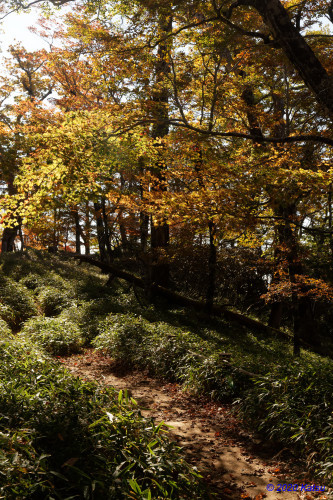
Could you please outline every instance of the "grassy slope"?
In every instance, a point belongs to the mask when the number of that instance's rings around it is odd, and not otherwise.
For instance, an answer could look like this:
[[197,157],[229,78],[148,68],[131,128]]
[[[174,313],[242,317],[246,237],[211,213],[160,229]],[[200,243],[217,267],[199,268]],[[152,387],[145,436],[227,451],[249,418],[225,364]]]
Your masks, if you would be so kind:
[[[332,456],[333,430],[332,408],[333,380],[332,361],[304,351],[300,360],[293,360],[291,348],[287,343],[255,334],[245,328],[235,326],[221,320],[199,317],[192,311],[168,308],[164,302],[152,306],[146,303],[144,296],[125,283],[116,282],[110,287],[103,286],[107,278],[86,267],[63,261],[57,257],[32,252],[23,260],[15,256],[6,256],[2,266],[6,286],[0,297],[0,314],[4,319],[11,318],[10,325],[15,331],[23,320],[22,339],[32,338],[52,354],[69,353],[91,342],[99,348],[107,350],[112,356],[125,362],[148,368],[157,375],[179,380],[194,391],[224,400],[240,400],[248,422],[255,427],[259,426],[266,435],[292,448],[295,453],[307,459],[310,467],[332,481],[333,460]],[[9,300],[15,287],[24,299],[20,307]],[[53,318],[28,319],[37,312]],[[238,368],[258,374],[252,379]],[[229,353],[230,365],[226,364],[224,353]],[[6,288],[11,287],[11,293],[6,293]]]
[[[74,498],[97,499],[111,499],[192,498],[193,490],[198,498],[207,497],[194,470],[185,463],[176,446],[165,437],[165,427],[142,417],[134,402],[126,396],[92,383],[83,382],[70,375],[60,364],[52,360],[46,351],[54,354],[77,351],[92,333],[98,307],[105,308],[110,301],[108,292],[103,285],[104,279],[82,268],[77,268],[41,254],[31,253],[23,258],[19,256],[8,256],[2,259],[2,277],[0,289],[0,359],[0,497],[8,499],[67,499]],[[8,317],[15,333],[23,325],[21,332],[12,335],[5,321]],[[65,316],[69,312],[74,320]],[[53,314],[45,318],[42,313]],[[38,311],[41,316],[33,317]]]

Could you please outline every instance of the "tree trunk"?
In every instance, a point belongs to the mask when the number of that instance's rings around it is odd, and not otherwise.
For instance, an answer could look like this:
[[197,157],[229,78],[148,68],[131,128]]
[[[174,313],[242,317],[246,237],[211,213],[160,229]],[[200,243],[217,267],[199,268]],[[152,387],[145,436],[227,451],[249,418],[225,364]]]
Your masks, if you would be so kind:
[[9,252],[13,252],[15,249],[14,245],[14,241],[17,235],[19,230],[19,226],[16,226],[12,228],[6,227],[3,232],[1,246],[1,252],[4,253]]
[[147,248],[148,237],[149,221],[149,216],[143,212],[140,212],[140,239],[141,251],[146,254]]
[[[251,135],[257,138],[253,143],[262,143],[263,135],[258,118],[258,113],[256,109],[256,101],[251,84],[247,82],[244,87],[241,96],[243,101],[246,105],[246,112],[249,129]],[[268,324],[270,327],[278,329],[280,328],[284,306],[282,302],[273,302],[270,313]],[[279,111],[281,118],[275,126],[275,134],[282,137],[284,132],[283,115],[283,103],[275,96],[273,96],[274,102],[274,110],[275,112]],[[230,69],[235,67],[234,61],[232,59],[231,53],[227,51],[228,62]],[[245,71],[236,69],[235,71],[241,78],[245,79],[246,75]],[[277,251],[275,251],[275,256],[274,256],[276,263],[278,260]],[[282,104],[282,110],[280,109]]]
[[302,323],[302,319],[300,313],[300,303],[298,295],[296,276],[302,274],[302,266],[299,257],[299,244],[296,232],[296,228],[292,226],[294,222],[296,214],[296,202],[283,205],[281,204],[276,208],[275,212],[280,218],[280,222],[277,227],[278,239],[279,244],[276,253],[276,260],[281,263],[285,262],[287,267],[286,271],[288,271],[291,288],[291,307],[293,327],[293,333],[294,355],[299,357],[301,344],[300,337]]
[[151,227],[151,246],[153,250],[152,261],[151,277],[152,283],[167,287],[169,282],[169,266],[167,253],[167,249],[169,242],[169,227],[167,223],[161,224],[155,226],[152,222]]
[[127,235],[126,233],[126,229],[123,218],[122,214],[122,210],[120,210],[118,214],[118,222],[120,235],[121,241],[121,247],[124,249],[126,249],[128,245]]
[[[15,221],[12,227],[5,227],[2,235],[1,248],[1,253],[12,252],[15,250],[14,240],[19,232],[21,227],[21,219]],[[14,186],[14,177],[10,177],[7,181],[7,185],[8,193],[11,196],[16,194],[16,189]],[[12,218],[10,215],[9,220]]]
[[[216,236],[216,227],[215,223],[211,220],[208,221],[209,239],[209,247],[208,270],[208,284],[206,292],[206,308],[208,313],[212,310],[215,292],[216,284],[216,273],[217,251],[215,242]],[[205,190],[205,183],[203,177],[203,164],[202,149],[198,144],[195,148],[196,152],[198,152],[198,157],[196,161],[194,167],[197,174],[198,182],[200,188]]]
[[296,282],[295,276],[297,271],[297,254],[290,256],[289,268],[289,272],[290,280],[292,288],[291,297],[292,308],[293,330],[293,353],[295,357],[299,357],[300,355],[301,340],[300,336],[301,326],[301,320],[299,303],[297,291],[295,290]]
[[[169,94],[167,76],[170,71],[169,60],[169,49],[170,39],[164,38],[172,32],[172,12],[171,8],[161,7],[159,17],[159,27],[162,40],[159,44],[157,54],[157,60],[155,68],[156,76],[156,88],[153,93],[154,109],[154,114],[155,122],[152,129],[152,139],[163,138],[168,134],[169,130],[168,120],[169,116],[168,110]],[[169,282],[169,265],[167,257],[167,250],[169,242],[169,227],[165,220],[154,222],[152,218],[151,223],[151,236],[152,260],[151,278],[152,282],[166,287]],[[163,162],[158,162],[153,172],[157,178],[156,190],[165,190],[163,170],[166,168]],[[143,218],[143,230],[147,219]],[[162,147],[158,142],[157,146]],[[141,245],[143,241],[141,238]]]
[[[140,240],[141,250],[143,254],[146,253],[147,249],[149,229],[149,216],[144,210],[140,210]],[[143,204],[144,204],[146,189],[145,191],[144,187],[140,181],[140,197]],[[139,159],[139,169],[142,176],[144,173],[144,160],[141,156]]]
[[102,215],[104,227],[105,243],[106,248],[108,257],[108,262],[112,262],[113,258],[113,254],[111,245],[109,228],[108,224],[108,220],[106,210],[106,201],[104,197],[103,196],[101,205],[102,207]]
[[333,265],[333,238],[332,227],[333,229],[332,220],[332,187],[333,189],[332,182],[329,186],[328,197],[328,219],[329,239],[329,244],[330,250],[331,262]]
[[24,243],[24,238],[22,230],[22,224],[20,221],[18,232],[20,239],[21,245],[21,249],[19,250],[23,251],[25,246]]
[[74,218],[75,226],[75,243],[76,253],[80,254],[81,252],[81,237],[80,239],[81,233],[80,220],[78,211],[78,207],[77,206],[72,209],[72,213]]
[[106,249],[105,238],[105,234],[103,221],[102,216],[102,207],[101,203],[95,202],[94,205],[95,214],[96,222],[97,237],[99,249],[100,258],[101,262],[106,263],[108,262]]
[[278,43],[293,66],[298,72],[306,85],[313,93],[317,101],[332,115],[333,113],[333,83],[331,78],[311,48],[297,29],[292,22],[287,11],[279,0],[239,0],[234,4],[239,5],[246,5],[255,8],[261,16],[263,20],[270,30],[276,42]]
[[85,235],[84,242],[85,250],[85,254],[88,255],[90,254],[90,237],[91,229],[89,207],[89,202],[86,202],[85,213]]
[[283,309],[283,304],[280,302],[274,302],[271,307],[270,316],[269,315],[268,325],[273,328],[279,329],[281,325]]
[[206,295],[206,308],[209,313],[212,309],[215,292],[216,284],[216,271],[217,253],[215,241],[216,231],[216,226],[213,221],[209,221],[208,228],[209,226],[209,241],[210,239],[209,248],[208,275],[208,285]]
[[[123,217],[123,210],[119,208],[117,220],[118,218],[118,222],[121,241],[121,248],[124,249],[128,247],[128,242],[127,237],[126,228]],[[124,191],[125,187],[125,182],[122,172],[120,175],[120,189],[121,193]]]

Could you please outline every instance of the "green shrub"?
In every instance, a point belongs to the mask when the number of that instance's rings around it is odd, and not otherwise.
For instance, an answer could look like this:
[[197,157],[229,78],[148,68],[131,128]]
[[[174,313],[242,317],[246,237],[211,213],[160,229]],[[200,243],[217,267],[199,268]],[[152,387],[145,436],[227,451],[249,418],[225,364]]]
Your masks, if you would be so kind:
[[172,326],[165,322],[151,323],[143,317],[130,314],[111,314],[102,321],[99,326],[99,334],[91,343],[98,349],[105,350],[109,355],[125,363],[149,369],[151,373],[173,380],[178,380],[194,392],[225,400],[230,400],[239,395],[241,389],[250,383],[249,378],[225,365],[219,355],[218,351],[213,354],[209,342],[203,340],[196,335],[182,328]]
[[9,278],[2,275],[0,277],[0,317],[7,322],[12,329],[17,330],[23,322],[37,313],[37,309],[30,291],[22,285],[13,281]]
[[87,301],[81,301],[77,304],[75,304],[70,307],[66,308],[61,312],[60,317],[65,318],[78,324],[87,345],[91,344],[92,340],[98,335],[101,330],[101,324],[103,324],[107,315],[108,318],[110,313],[121,313],[128,309],[126,306],[120,305],[115,297],[105,296],[99,299],[95,299]]
[[91,340],[97,336],[99,323],[104,317],[102,313],[104,300],[101,299],[102,304],[98,304],[97,301],[81,302],[63,310],[59,317],[67,321],[77,324],[86,345],[90,345]]
[[104,276],[93,274],[91,267],[88,271],[80,265],[80,276],[76,276],[75,281],[75,286],[77,293],[82,300],[91,301],[96,299],[107,298],[111,298],[114,294],[114,289],[104,285],[107,280],[107,276],[103,275]]
[[60,312],[71,304],[72,300],[68,291],[64,290],[60,290],[49,286],[45,286],[40,289],[37,298],[38,303],[43,314],[50,317],[59,314]]
[[38,275],[34,273],[29,273],[29,274],[20,279],[20,283],[30,290],[34,291],[41,283],[41,277]]
[[72,295],[72,297],[75,297],[75,287],[70,276],[66,278],[59,273],[59,269],[52,269],[47,272],[45,268],[44,271],[39,281],[39,285],[38,292],[45,287],[46,288],[55,289],[64,292],[66,292]]
[[179,365],[191,347],[190,334],[179,329],[172,327],[166,323],[151,323],[143,317],[132,314],[109,314],[98,326],[99,335],[91,342],[96,348],[107,351],[109,355],[123,362],[149,368],[155,374],[177,378]]
[[116,355],[117,359],[126,362],[140,364],[140,359],[145,357],[145,345],[143,340],[147,340],[149,324],[143,317],[138,317],[132,314],[110,314],[101,322],[98,328],[99,334],[91,343],[99,349],[106,350],[112,356]]
[[68,355],[72,353],[80,352],[83,342],[83,341],[79,327],[74,323],[63,318],[34,317],[27,321],[22,329],[21,336],[31,340],[43,348],[48,352],[54,355]]
[[[30,249],[25,250],[23,253],[9,253],[1,254],[1,267],[4,274],[17,282],[22,280],[29,275],[34,275],[42,279],[49,273],[52,273],[55,261],[53,257],[49,253],[38,250]],[[59,266],[61,265],[59,261]]]
[[7,499],[27,498],[36,500],[44,498],[126,499],[168,498],[173,499],[207,498],[207,493],[202,491],[196,473],[182,458],[177,447],[166,438],[164,425],[156,426],[153,421],[143,418],[137,408],[135,402],[122,393],[116,394],[113,389],[104,388],[95,383],[86,383],[72,376],[60,366],[43,355],[33,344],[20,341],[5,342],[0,339],[0,356],[2,360],[0,368],[0,445],[0,496]]
[[196,355],[192,352],[187,358],[186,356],[184,365],[179,370],[182,375],[180,378],[185,386],[193,392],[200,394],[210,395],[211,398],[226,402],[233,402],[245,389],[249,387],[252,383],[249,377],[236,369],[224,363],[220,353],[208,354],[202,355],[199,350]]
[[12,333],[7,323],[2,319],[0,319],[0,337],[3,338],[9,337],[13,334]]
[[309,467],[332,481],[333,465],[333,420],[332,416],[333,390],[333,361],[321,358],[320,362],[312,356],[307,356],[305,360],[292,362],[284,366],[276,366],[264,377],[259,378],[245,396],[242,402],[242,411],[248,421],[250,420],[253,426],[257,426],[267,437],[288,446],[292,443],[293,449],[296,453],[306,458]]
[[183,332],[178,333],[178,339],[176,329],[171,327],[166,323],[151,323],[143,317],[132,314],[110,314],[101,322],[98,329],[99,335],[91,342],[95,347],[106,351],[112,356],[124,363],[149,368],[151,372],[157,375],[168,376],[174,379],[178,377],[178,366],[181,361],[190,347],[188,335]]

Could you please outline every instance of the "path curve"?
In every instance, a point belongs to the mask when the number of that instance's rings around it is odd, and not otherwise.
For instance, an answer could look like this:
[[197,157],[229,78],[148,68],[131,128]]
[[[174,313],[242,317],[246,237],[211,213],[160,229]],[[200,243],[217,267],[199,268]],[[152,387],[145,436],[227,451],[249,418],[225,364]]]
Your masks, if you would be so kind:
[[[145,408],[142,412],[144,416],[156,418],[156,422],[162,421],[171,426],[170,437],[182,448],[187,460],[198,468],[219,499],[246,500],[310,500],[315,499],[326,500],[329,496],[320,492],[309,492],[300,491],[302,484],[313,484],[301,467],[286,461],[280,461],[283,451],[276,457],[276,450],[272,450],[267,444],[245,432],[231,410],[231,406],[210,401],[184,392],[179,385],[162,382],[141,371],[125,371],[111,359],[89,348],[85,353],[61,359],[62,363],[75,375],[87,380],[95,380],[105,385],[112,386],[119,390],[128,389],[131,396],[136,399],[140,407]],[[279,483],[300,485],[297,492],[276,492]],[[267,484],[274,485],[274,491],[267,491]]]

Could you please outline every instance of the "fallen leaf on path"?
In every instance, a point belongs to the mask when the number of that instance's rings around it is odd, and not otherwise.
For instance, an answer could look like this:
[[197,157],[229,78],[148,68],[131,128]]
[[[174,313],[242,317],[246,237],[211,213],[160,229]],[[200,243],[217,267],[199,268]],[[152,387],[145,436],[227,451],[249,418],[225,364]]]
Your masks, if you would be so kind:
[[256,483],[252,481],[251,482],[247,482],[245,483],[247,487],[255,487],[256,485]]
[[62,464],[62,467],[68,466],[72,466],[80,459],[77,457],[73,457],[69,459]]

